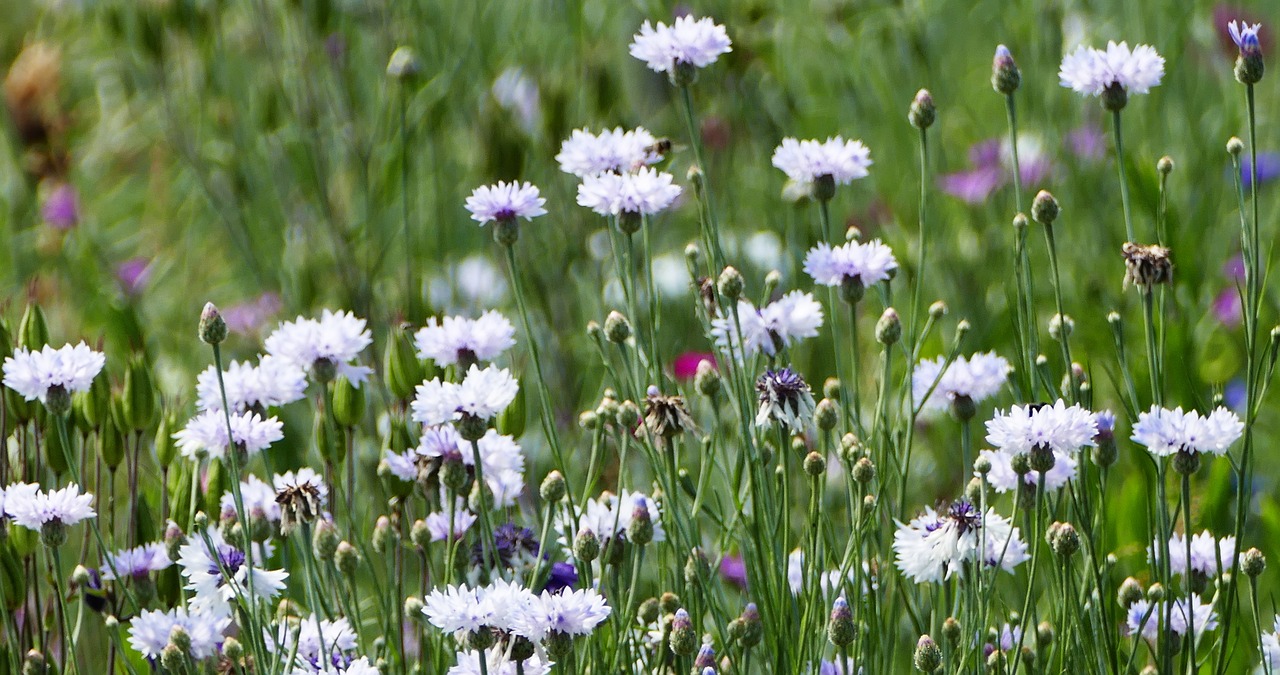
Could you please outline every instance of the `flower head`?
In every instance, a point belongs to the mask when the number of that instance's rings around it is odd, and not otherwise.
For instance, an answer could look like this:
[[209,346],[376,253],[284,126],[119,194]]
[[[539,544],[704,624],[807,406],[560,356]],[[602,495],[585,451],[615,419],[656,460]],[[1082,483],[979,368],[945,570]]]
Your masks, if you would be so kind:
[[1014,406],[1007,412],[1000,412],[985,424],[989,435],[985,439],[996,448],[1015,454],[1028,452],[1037,446],[1047,447],[1057,453],[1071,453],[1083,447],[1092,447],[1097,430],[1096,415],[1078,405],[1067,406],[1060,398],[1054,405]]
[[91,505],[93,501],[93,495],[88,493],[81,494],[79,486],[73,483],[62,489],[51,491],[38,490],[33,492],[25,484],[12,485],[5,490],[4,509],[16,524],[38,532],[51,523],[68,526],[76,524],[83,520],[95,517],[96,513]]
[[517,633],[537,642],[553,633],[568,636],[586,636],[610,615],[611,611],[603,596],[593,589],[579,589],[553,593],[544,591],[516,621],[514,627]]
[[546,200],[540,196],[538,188],[530,183],[506,182],[501,181],[496,184],[476,188],[466,200],[466,207],[473,219],[482,225],[491,221],[513,221],[519,218],[531,219],[548,213],[544,207]]
[[1150,410],[1139,414],[1139,420],[1133,427],[1132,440],[1144,446],[1154,455],[1162,457],[1181,452],[1221,455],[1243,434],[1244,426],[1236,414],[1225,407],[1219,407],[1206,416],[1202,416],[1194,410],[1185,412],[1179,407],[1173,410],[1153,406]]
[[[1232,563],[1236,545],[1235,537],[1229,535],[1218,541],[1210,531],[1206,530],[1192,536],[1190,545],[1191,551],[1190,568],[1192,572],[1208,578],[1215,578],[1234,569]],[[1170,573],[1186,575],[1188,569],[1186,537],[1179,533],[1174,533],[1168,541]],[[1156,541],[1148,548],[1148,554],[1153,563],[1158,561],[1162,549]]]
[[701,68],[715,62],[720,55],[731,51],[731,44],[724,27],[708,17],[696,19],[691,16],[684,16],[676,19],[670,27],[660,21],[655,28],[645,20],[630,46],[630,55],[645,62],[650,69],[656,72],[672,72],[679,66]]
[[124,578],[135,578],[146,577],[152,572],[167,569],[172,563],[163,542],[156,542],[129,549],[107,554],[107,559],[111,562],[101,568],[101,575],[104,580],[110,580],[115,579],[117,574]]
[[927,506],[924,514],[906,524],[899,523],[894,536],[893,547],[897,555],[897,565],[904,575],[919,583],[940,581],[954,574],[964,574],[964,562],[977,562],[990,566],[999,566],[1010,572],[1019,564],[1029,558],[1026,544],[1021,539],[1019,529],[990,509],[984,515],[975,506],[964,500],[957,500],[940,514]]
[[[256,366],[245,362],[232,361],[222,375],[226,392],[227,402],[233,412],[238,413],[251,409],[263,410],[292,403],[305,397],[306,381],[306,371],[293,362],[278,356],[263,355]],[[219,385],[215,366],[210,366],[197,377],[197,407],[203,411],[221,411],[223,407],[222,391]]]
[[442,541],[446,539],[457,539],[462,537],[476,521],[477,517],[469,511],[459,508],[450,513],[446,512],[432,512],[426,516],[425,522],[430,534],[431,541]]
[[[253,567],[245,552],[226,542],[217,529],[210,526],[203,536],[193,536],[179,550],[178,564],[182,567],[181,573],[187,580],[186,588],[196,593],[188,605],[194,610],[207,612],[216,617],[230,616],[232,599],[250,594],[250,590],[261,599],[271,600],[284,590],[288,572],[281,570],[266,570],[261,567],[272,551],[268,543],[253,545]],[[249,575],[253,575],[253,583],[249,583]]]
[[164,649],[170,642],[170,635],[175,628],[181,628],[190,638],[189,656],[197,660],[205,659],[216,654],[231,620],[230,616],[218,617],[199,611],[190,614],[184,606],[168,610],[144,610],[131,620],[128,632],[130,646],[149,660],[157,660]]
[[[588,500],[578,508],[577,531],[590,530],[597,535],[603,547],[611,540],[617,537],[624,537],[632,523],[636,507],[641,506],[648,511],[653,528],[653,541],[665,541],[665,531],[662,525],[661,514],[658,502],[642,493],[623,490],[619,496],[605,491],[598,499]],[[564,532],[566,524],[561,516],[557,516],[555,530]],[[561,542],[566,544],[566,551],[571,557],[573,552],[566,542]]]
[[[277,491],[274,485],[266,482],[251,473],[240,485],[242,503],[248,518],[255,518],[264,519],[270,522],[277,522],[281,519],[280,505],[276,502]],[[236,511],[233,493],[229,490],[224,492],[220,500],[220,510],[223,518],[236,518]]]
[[757,426],[766,426],[775,421],[786,426],[794,432],[802,432],[812,425],[815,406],[814,400],[809,386],[800,375],[788,368],[777,370],[767,370],[757,381],[756,386],[759,402],[759,409],[756,419]]
[[[1125,628],[1128,635],[1139,635],[1146,640],[1155,640],[1165,612],[1169,612],[1169,629],[1178,636],[1188,637],[1189,632],[1197,641],[1205,631],[1212,630],[1217,627],[1217,617],[1212,604],[1204,604],[1199,595],[1193,594],[1190,599],[1181,599],[1173,600],[1171,609],[1164,601],[1153,603],[1145,599],[1139,600],[1129,606]],[[1194,620],[1193,630],[1188,630],[1193,618]]]
[[264,342],[268,354],[279,357],[316,376],[325,382],[337,375],[345,376],[354,386],[360,386],[372,372],[371,368],[352,363],[364,349],[371,344],[372,338],[364,320],[349,312],[335,312],[325,309],[318,320],[299,316],[295,321],[282,323]]
[[604,216],[629,214],[650,215],[658,213],[668,208],[682,192],[680,186],[673,184],[673,178],[671,174],[646,167],[632,173],[615,173],[609,172],[584,176],[578,190],[578,204]]
[[1012,368],[1006,359],[992,352],[974,354],[970,357],[958,356],[948,367],[945,357],[940,356],[933,360],[922,360],[913,372],[913,391],[915,405],[934,410],[944,410],[958,399],[965,398],[975,404],[997,394],[1004,385]]
[[851,181],[869,176],[868,168],[872,163],[869,156],[869,149],[859,140],[847,140],[837,136],[823,141],[785,138],[775,150],[772,159],[772,165],[781,170],[792,180],[801,184],[810,184],[824,177],[830,177],[835,185],[848,185]]
[[[228,423],[224,412],[209,410],[192,417],[183,429],[172,435],[184,457],[193,459],[206,452],[210,457],[220,458],[224,456],[228,445]],[[275,416],[264,419],[253,411],[230,415],[231,440],[250,454],[260,452],[283,437],[282,424]]]
[[733,315],[717,317],[713,321],[712,333],[717,345],[726,350],[731,348],[739,360],[743,360],[762,353],[772,356],[779,350],[803,339],[816,336],[818,329],[823,324],[823,311],[821,305],[809,294],[797,290],[786,294],[776,301],[758,309],[747,300],[740,300],[737,307],[736,323]]
[[1240,49],[1242,53],[1252,49],[1261,49],[1259,39],[1260,23],[1250,24],[1245,21],[1236,21],[1234,20],[1228,23],[1228,30],[1233,41]]
[[508,370],[489,366],[481,370],[477,365],[472,365],[461,383],[443,382],[438,378],[425,382],[417,387],[415,399],[412,404],[412,419],[426,425],[435,425],[462,419],[466,417],[482,420],[490,420],[505,409],[516,397],[519,386]]
[[563,171],[583,178],[608,172],[621,173],[634,171],[661,160],[662,154],[659,150],[659,141],[642,126],[630,131],[618,127],[612,130],[605,130],[596,135],[585,129],[574,130],[569,138],[562,143],[560,152],[555,158]]
[[3,365],[3,384],[24,397],[26,401],[38,400],[44,404],[51,389],[59,388],[63,394],[87,391],[93,381],[105,364],[105,355],[91,349],[83,342],[76,345],[67,345],[56,349],[48,345],[37,351],[31,351],[23,347],[18,348],[11,357],[6,358]]
[[490,310],[485,312],[475,319],[460,317],[448,317],[438,320],[434,317],[428,319],[427,324],[414,335],[419,357],[430,359],[442,366],[460,363],[468,366],[480,361],[492,361],[515,344],[515,329],[509,320],[498,312]]
[[295,655],[296,665],[295,673],[327,673],[350,672],[347,666],[353,659],[353,652],[358,646],[357,635],[345,617],[334,620],[322,620],[313,614],[300,618],[296,626],[282,622],[277,628],[275,636],[267,635],[264,641],[269,651]]
[[820,243],[806,254],[804,269],[818,284],[829,286],[842,286],[855,282],[864,289],[890,278],[896,271],[898,264],[890,248],[878,239],[865,243],[851,241],[834,248],[825,243]]
[[1139,45],[1131,50],[1126,43],[1109,42],[1105,50],[1082,46],[1063,58],[1059,74],[1061,85],[1086,96],[1102,96],[1107,89],[1119,88],[1125,94],[1147,94],[1152,87],[1159,85],[1164,73],[1164,59],[1150,45]]

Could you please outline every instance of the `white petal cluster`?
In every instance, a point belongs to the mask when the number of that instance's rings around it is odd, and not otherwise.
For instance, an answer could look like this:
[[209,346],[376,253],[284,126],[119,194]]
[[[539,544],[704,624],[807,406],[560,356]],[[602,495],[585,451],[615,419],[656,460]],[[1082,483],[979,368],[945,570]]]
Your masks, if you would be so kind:
[[1105,50],[1082,46],[1063,57],[1059,73],[1061,85],[1085,96],[1100,96],[1107,87],[1117,85],[1129,94],[1145,94],[1160,83],[1164,73],[1164,59],[1150,45],[1140,44],[1131,50],[1125,42],[1117,43],[1110,41]]
[[737,306],[737,323],[733,315],[717,317],[712,322],[712,335],[717,345],[723,349],[732,349],[736,357],[741,360],[762,353],[773,356],[780,346],[788,346],[804,339],[816,336],[823,322],[823,311],[821,306],[810,294],[797,290],[789,293],[762,308],[756,308],[750,301],[740,300]]
[[76,345],[67,345],[56,349],[48,345],[37,351],[30,351],[24,347],[18,348],[3,364],[3,384],[23,396],[26,401],[38,400],[45,403],[49,388],[59,386],[72,393],[86,391],[105,364],[105,356],[81,342]]
[[1007,413],[999,412],[985,424],[988,432],[986,440],[999,450],[1013,454],[1025,453],[1037,446],[1048,447],[1056,453],[1071,453],[1083,447],[1091,447],[1095,445],[1094,437],[1098,430],[1096,415],[1078,405],[1067,406],[1060,398],[1053,405],[1031,406],[1013,406]]
[[268,354],[279,357],[308,372],[320,361],[330,361],[336,368],[337,374],[345,377],[355,386],[360,386],[372,372],[371,368],[352,363],[364,349],[372,343],[372,337],[365,320],[345,311],[333,312],[326,308],[318,320],[299,316],[294,321],[282,323],[264,342]]
[[[184,428],[172,435],[182,455],[190,459],[195,459],[203,452],[212,458],[225,457],[228,440],[228,422],[224,412],[209,410],[201,413],[190,419]],[[231,438],[237,445],[242,445],[249,454],[260,452],[283,438],[282,423],[274,416],[264,419],[254,411],[229,415]]]
[[[277,491],[274,485],[266,482],[251,473],[240,485],[242,504],[249,517],[263,518],[271,522],[278,522],[281,517],[280,507],[276,500]],[[223,517],[234,517],[236,512],[233,493],[229,490],[222,495],[220,502],[220,509]]]
[[1138,422],[1133,426],[1131,440],[1146,447],[1153,455],[1161,457],[1172,455],[1180,451],[1223,455],[1243,434],[1244,425],[1235,413],[1224,407],[1218,407],[1205,417],[1193,410],[1185,412],[1179,407],[1172,410],[1154,406],[1149,411],[1140,413]]
[[[227,402],[233,412],[239,413],[252,408],[266,409],[285,405],[304,398],[307,383],[305,370],[291,361],[272,355],[263,355],[256,366],[247,362],[232,361],[223,374]],[[223,407],[222,391],[219,387],[215,366],[210,366],[197,377],[197,407],[203,411],[221,411]]]
[[515,329],[509,320],[498,312],[490,310],[485,312],[475,319],[451,316],[438,320],[434,317],[428,319],[427,324],[416,332],[415,341],[419,357],[433,360],[437,365],[446,366],[457,363],[464,357],[483,362],[492,361],[515,344]]
[[562,171],[582,178],[608,172],[619,173],[631,172],[660,161],[663,156],[656,151],[657,138],[641,126],[631,131],[618,127],[595,134],[586,129],[575,129],[569,138],[562,142],[560,153],[555,157]]
[[821,242],[807,253],[803,270],[812,277],[817,284],[828,286],[840,286],[847,280],[857,280],[865,287],[870,287],[888,278],[899,267],[890,247],[876,239],[866,243],[851,241],[836,247]]
[[521,675],[551,675],[553,663],[545,660],[536,653],[528,659],[518,663],[510,658],[504,650],[490,649],[483,652],[484,666],[481,665],[482,653],[471,650],[458,651],[456,664],[450,668],[445,675]]
[[[287,654],[296,653],[295,673],[321,673],[326,671],[317,669],[317,664],[345,664],[352,660],[352,653],[358,646],[357,635],[346,618],[339,618],[335,620],[322,620],[314,614],[300,619],[296,625],[282,624],[278,626],[273,637],[269,632],[264,639],[269,651]],[[344,669],[335,672],[349,672]]]
[[[944,410],[958,397],[966,397],[976,404],[997,394],[1005,384],[1012,368],[1007,360],[992,352],[974,354],[970,357],[958,356],[948,367],[945,357],[940,356],[932,360],[922,360],[913,371],[913,393],[915,406],[928,410]],[[931,394],[930,387],[934,387]]]
[[434,425],[452,422],[467,416],[488,420],[500,413],[515,399],[519,386],[508,370],[489,366],[482,370],[477,365],[472,365],[461,383],[446,382],[436,378],[418,385],[415,399],[412,403],[412,418],[425,425]]
[[1010,521],[991,510],[981,517],[976,508],[964,502],[955,502],[946,513],[939,514],[927,506],[924,514],[906,524],[899,523],[894,536],[893,547],[897,555],[896,564],[903,574],[918,583],[937,582],[963,572],[963,563],[980,561],[987,566],[999,566],[1009,572],[1029,558],[1026,543],[1021,539],[1019,528],[1013,527]]
[[531,183],[501,182],[492,185],[477,187],[466,200],[465,205],[472,218],[482,225],[491,221],[513,220],[519,218],[531,219],[548,213],[544,207],[546,200],[540,196],[539,189]]
[[681,187],[673,183],[674,178],[671,174],[646,167],[634,172],[620,173],[609,172],[585,176],[578,189],[577,203],[603,216],[615,216],[625,213],[631,214],[652,215],[660,212],[671,206],[682,191]]
[[[637,506],[641,506],[648,511],[654,532],[653,541],[665,541],[665,531],[662,525],[660,508],[656,501],[642,493],[623,490],[619,496],[606,491],[597,499],[588,500],[579,507],[579,515],[575,531],[592,530],[603,544],[620,535],[625,535],[632,523]],[[564,531],[566,527],[562,517],[557,516],[556,531]],[[572,557],[572,551],[567,542],[562,541],[566,546],[566,553]]]
[[1262,635],[1261,646],[1263,656],[1262,663],[1265,672],[1270,673],[1280,669],[1280,614],[1274,619],[1273,630]]
[[830,176],[838,186],[869,175],[868,169],[872,162],[869,155],[869,149],[859,140],[847,140],[837,136],[823,141],[785,138],[776,149],[772,157],[772,165],[781,170],[792,180],[802,184],[811,183],[821,177]]
[[1199,595],[1193,594],[1189,600],[1185,598],[1174,600],[1171,609],[1165,601],[1154,603],[1144,599],[1134,602],[1128,609],[1125,629],[1129,635],[1139,635],[1148,640],[1155,640],[1165,611],[1169,611],[1169,630],[1180,636],[1187,636],[1194,618],[1194,639],[1198,640],[1205,632],[1217,628],[1217,616],[1212,603],[1203,603]]
[[216,616],[203,612],[189,613],[185,606],[169,610],[144,610],[131,620],[128,631],[128,640],[131,647],[148,659],[158,659],[162,651],[170,642],[170,635],[174,628],[181,628],[190,638],[191,645],[189,655],[194,659],[199,660],[216,655],[224,633],[231,624],[230,616]]
[[[1209,578],[1215,578],[1232,570],[1236,543],[1236,537],[1229,535],[1218,540],[1209,530],[1191,536],[1191,552],[1190,569]],[[1185,575],[1188,567],[1186,538],[1180,533],[1174,533],[1168,541],[1170,570],[1173,574]],[[1157,562],[1162,552],[1158,542],[1154,542],[1148,549],[1148,555],[1153,564]]]
[[245,553],[226,542],[216,528],[210,527],[203,535],[195,534],[179,550],[178,562],[187,581],[185,588],[196,593],[188,605],[195,611],[202,611],[218,617],[231,616],[231,601],[250,594],[249,576],[252,575],[252,592],[263,600],[272,600],[284,590],[288,572],[281,570],[267,570],[261,567],[270,556],[272,549],[269,543],[254,546],[252,568]]
[[93,495],[88,493],[82,494],[78,485],[73,483],[59,490],[47,491],[37,489],[33,493],[28,484],[11,485],[6,491],[4,502],[4,511],[17,524],[31,530],[40,531],[46,523],[59,523],[63,525],[73,525],[83,520],[95,517],[96,513],[91,505],[93,501]]
[[670,72],[679,64],[702,68],[716,61],[720,55],[731,51],[731,44],[724,27],[708,17],[696,19],[691,16],[684,16],[676,19],[670,27],[660,21],[656,27],[645,21],[631,43],[629,52],[632,56],[645,62],[649,68],[657,72]]
[[571,636],[587,635],[610,614],[611,610],[599,593],[592,589],[536,594],[512,582],[498,580],[489,585],[481,587],[453,586],[434,590],[426,596],[423,611],[430,623],[446,633],[464,633],[487,627],[522,636],[538,643],[551,632]]

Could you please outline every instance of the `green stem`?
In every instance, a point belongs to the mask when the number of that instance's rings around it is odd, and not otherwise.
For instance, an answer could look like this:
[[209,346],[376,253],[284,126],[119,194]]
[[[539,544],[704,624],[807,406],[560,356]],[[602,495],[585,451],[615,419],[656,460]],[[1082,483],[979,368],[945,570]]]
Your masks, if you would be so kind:
[[1113,126],[1116,148],[1116,157],[1126,231],[1127,242],[1136,242],[1136,237],[1131,215],[1130,201],[1126,175],[1121,127],[1121,111],[1116,109],[1113,113]]

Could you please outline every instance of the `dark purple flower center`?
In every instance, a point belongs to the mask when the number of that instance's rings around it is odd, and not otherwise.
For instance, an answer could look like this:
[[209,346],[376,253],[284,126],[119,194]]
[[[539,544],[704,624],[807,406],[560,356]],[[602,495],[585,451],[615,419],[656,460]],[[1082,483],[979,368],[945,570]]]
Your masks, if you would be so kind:
[[981,524],[981,516],[976,507],[967,501],[962,499],[952,503],[948,509],[947,517],[957,524],[961,534],[971,530],[976,530],[980,528]]
[[218,550],[218,560],[215,564],[211,566],[210,573],[217,575],[221,574],[220,566],[226,569],[228,575],[235,575],[245,563],[246,557],[244,553],[232,547],[223,545]]

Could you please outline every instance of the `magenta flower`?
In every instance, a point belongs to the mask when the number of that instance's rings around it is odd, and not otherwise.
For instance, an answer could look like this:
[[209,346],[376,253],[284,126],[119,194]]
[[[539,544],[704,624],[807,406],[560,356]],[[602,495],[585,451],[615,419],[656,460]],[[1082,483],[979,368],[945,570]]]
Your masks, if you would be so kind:
[[705,360],[711,363],[713,367],[716,366],[716,360],[714,354],[701,352],[685,352],[674,359],[672,366],[674,376],[677,381],[687,381],[691,380],[695,377],[697,369],[700,363]]
[[135,297],[149,281],[151,270],[148,259],[141,257],[133,257],[117,265],[116,270],[116,277],[126,295]]
[[67,183],[61,183],[51,190],[47,196],[41,210],[44,221],[54,229],[66,231],[78,225],[78,199],[75,189]]
[[725,581],[744,590],[747,588],[748,583],[745,563],[741,555],[731,554],[726,554],[721,560],[719,568],[720,574]]
[[1215,317],[1227,327],[1234,328],[1240,325],[1243,317],[1241,304],[1238,292],[1234,287],[1222,291],[1215,299],[1212,305],[1212,310]]

